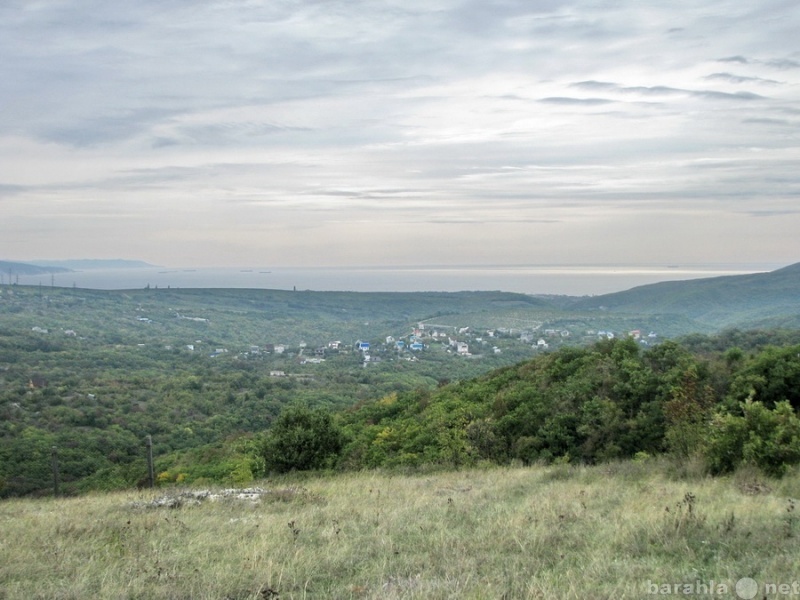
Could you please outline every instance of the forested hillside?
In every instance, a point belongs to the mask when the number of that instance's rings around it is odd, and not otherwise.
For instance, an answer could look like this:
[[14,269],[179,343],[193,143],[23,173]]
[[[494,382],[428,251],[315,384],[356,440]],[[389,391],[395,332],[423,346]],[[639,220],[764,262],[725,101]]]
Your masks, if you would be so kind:
[[[361,294],[242,290],[181,290],[157,289],[117,292],[41,287],[1,286],[0,291],[0,495],[38,493],[51,487],[51,449],[57,449],[64,492],[135,485],[144,475],[144,440],[149,434],[160,465],[179,466],[182,477],[220,480],[250,477],[249,455],[241,451],[248,435],[264,431],[284,406],[297,402],[327,409],[343,408],[393,392],[433,387],[443,381],[466,379],[530,356],[537,351],[520,339],[519,330],[538,327],[549,309],[542,301],[522,295],[497,293],[429,294]],[[509,328],[492,336],[491,344],[477,341],[470,324]],[[447,336],[473,345],[469,355],[458,355]],[[421,320],[441,324],[420,332]],[[412,335],[422,349],[410,351]]]
[[[746,462],[777,476],[789,465],[800,462],[800,345],[764,347],[754,352],[731,346],[722,351],[694,353],[680,343],[666,342],[645,352],[631,339],[600,342],[589,348],[566,348],[481,377],[440,388],[388,395],[345,412],[341,418],[341,438],[332,435],[332,424],[318,425],[328,440],[335,440],[336,447],[329,452],[316,466],[336,465],[343,468],[437,465],[458,466],[492,463],[575,462],[591,464],[608,460],[652,456],[667,452],[683,460],[700,459],[712,473],[727,472]],[[268,435],[263,456],[269,469],[271,458],[281,454],[273,444],[298,433],[289,420]]]
[[572,304],[572,309],[595,311],[599,310],[616,313],[680,315],[694,321],[700,325],[720,329],[728,327],[766,328],[775,327],[789,327],[796,328],[800,326],[800,264],[794,264],[772,272],[710,278],[697,280],[664,282],[638,287],[627,291],[590,298],[581,299]]
[[[553,461],[593,462],[667,451],[703,455],[712,469],[723,470],[746,458],[776,472],[794,460],[795,416],[780,401],[787,400],[796,411],[798,334],[796,330],[727,331],[719,335],[694,334],[671,341],[657,334],[633,336],[637,315],[569,312],[548,300],[498,292],[379,294],[327,293],[258,290],[133,290],[119,292],[0,285],[0,496],[49,493],[52,485],[51,459],[56,451],[62,493],[134,486],[146,475],[144,439],[152,437],[159,483],[215,481],[240,484],[267,472],[311,468],[350,468]],[[770,444],[756,448],[746,442],[753,426]],[[323,447],[303,446],[312,431],[311,440],[327,440]],[[653,315],[654,323],[679,323]]]

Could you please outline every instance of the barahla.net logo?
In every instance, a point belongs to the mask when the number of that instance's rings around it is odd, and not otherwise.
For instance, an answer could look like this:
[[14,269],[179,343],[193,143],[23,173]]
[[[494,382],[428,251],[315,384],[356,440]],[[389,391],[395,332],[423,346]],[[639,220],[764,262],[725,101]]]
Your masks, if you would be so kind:
[[800,580],[789,583],[759,582],[749,577],[740,578],[734,585],[732,590],[730,583],[718,582],[713,580],[675,583],[659,583],[648,580],[645,584],[645,590],[648,595],[701,596],[713,596],[730,597],[732,591],[735,597],[744,600],[751,600],[761,593],[764,598],[771,596],[800,596]]

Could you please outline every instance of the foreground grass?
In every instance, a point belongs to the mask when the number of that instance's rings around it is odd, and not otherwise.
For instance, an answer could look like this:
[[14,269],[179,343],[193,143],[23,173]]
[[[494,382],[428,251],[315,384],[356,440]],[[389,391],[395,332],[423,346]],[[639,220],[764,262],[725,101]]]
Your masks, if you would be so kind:
[[227,500],[173,508],[141,506],[144,501],[169,492],[96,495],[71,499],[13,500],[0,503],[0,600],[115,598],[119,599],[414,598],[560,598],[646,598],[664,594],[667,585],[672,595],[703,594],[705,585],[722,597],[736,598],[735,583],[747,576],[758,582],[760,597],[782,597],[766,584],[791,584],[800,579],[796,561],[800,553],[800,511],[791,499],[800,497],[800,473],[794,472],[778,482],[747,473],[728,478],[670,479],[664,466],[645,463],[620,463],[589,468],[565,466],[484,470],[408,476],[362,473],[306,480],[300,485],[284,481],[260,482],[273,491],[258,502]]

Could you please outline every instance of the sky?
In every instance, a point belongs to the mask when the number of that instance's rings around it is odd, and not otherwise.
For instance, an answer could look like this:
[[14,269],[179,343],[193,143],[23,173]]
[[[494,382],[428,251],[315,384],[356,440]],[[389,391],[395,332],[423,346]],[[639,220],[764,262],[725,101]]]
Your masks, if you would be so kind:
[[173,266],[290,266],[770,263],[800,262],[800,4],[793,1],[576,0],[136,0],[4,0],[0,5],[0,260],[123,258]]

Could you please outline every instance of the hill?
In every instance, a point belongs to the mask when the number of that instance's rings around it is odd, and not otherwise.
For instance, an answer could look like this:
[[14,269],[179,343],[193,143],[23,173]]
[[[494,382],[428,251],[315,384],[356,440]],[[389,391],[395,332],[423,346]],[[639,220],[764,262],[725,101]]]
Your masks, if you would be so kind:
[[54,266],[50,265],[44,266],[29,263],[6,261],[0,261],[0,272],[7,275],[11,278],[15,275],[35,275],[61,273],[69,272],[71,269],[61,266]]
[[[340,466],[422,465],[431,462],[574,460],[590,462],[662,450],[667,430],[660,412],[676,389],[689,394],[695,380],[713,388],[716,401],[725,400],[739,362],[720,358],[733,345],[751,351],[738,340],[719,349],[696,337],[692,343],[712,358],[712,367],[686,357],[672,367],[640,353],[644,347],[669,353],[663,338],[715,329],[700,320],[708,303],[696,301],[697,313],[663,315],[645,302],[626,311],[571,305],[521,294],[498,292],[422,293],[371,293],[209,289],[148,289],[109,291],[37,286],[4,285],[0,287],[0,497],[37,493],[48,488],[50,448],[59,447],[63,488],[68,493],[133,485],[142,475],[142,440],[151,435],[163,481],[245,481],[257,473],[250,438],[271,427],[286,406],[300,404],[330,412],[352,411],[342,421],[350,436]],[[756,295],[764,277],[740,281],[741,294]],[[659,336],[623,340],[632,329],[657,329]],[[757,336],[759,346],[795,337],[768,333]],[[747,376],[769,380],[772,372],[762,367]],[[734,404],[746,397],[751,384],[744,379]],[[607,345],[584,351],[602,334]],[[612,332],[621,344],[608,345]],[[730,309],[732,323],[741,304]],[[793,282],[791,270],[779,276]],[[718,279],[707,285],[726,287]],[[760,299],[761,314],[769,298]]]
[[70,259],[66,260],[60,259],[58,260],[50,260],[30,261],[31,264],[46,267],[62,267],[71,270],[108,269],[143,268],[156,266],[146,262],[137,260],[113,259]]
[[569,309],[575,311],[604,312],[620,314],[679,316],[696,322],[699,328],[709,327],[716,329],[731,327],[749,328],[758,327],[800,327],[800,262],[772,272],[681,281],[664,282],[637,287],[626,291],[577,300],[569,303]]
[[[61,448],[63,487],[71,492],[99,487],[130,485],[140,477],[141,442],[151,434],[157,456],[188,451],[266,429],[285,405],[298,402],[329,409],[341,408],[389,393],[437,386],[441,381],[465,379],[529,357],[537,351],[520,338],[520,327],[537,328],[553,308],[530,296],[495,292],[408,294],[379,293],[373,294],[263,290],[200,290],[150,289],[111,291],[9,285],[0,287],[0,496],[33,493],[48,486],[49,475],[40,458],[53,446]],[[197,476],[215,478],[236,468],[222,465],[229,457],[223,450],[213,469]],[[503,329],[507,332],[483,340],[485,332],[470,326]],[[473,350],[459,354],[450,343],[452,337]],[[410,349],[412,336],[421,349]],[[370,345],[367,353],[357,342]]]

